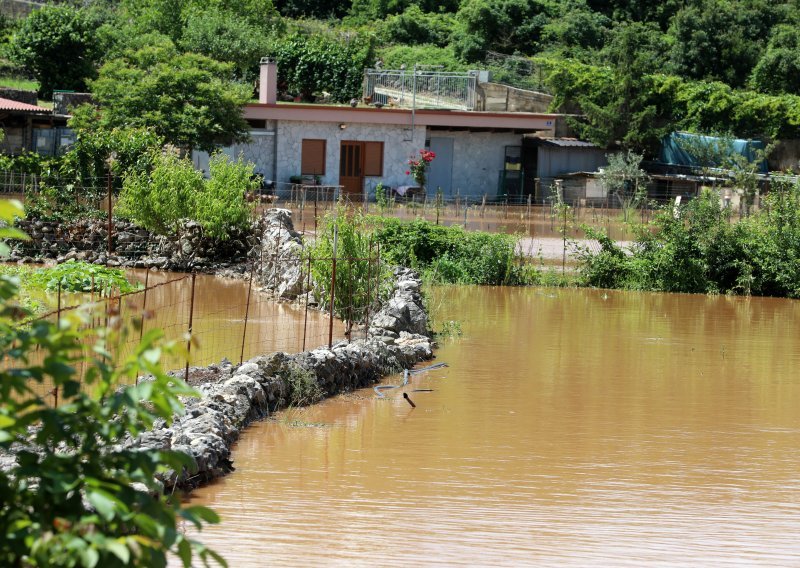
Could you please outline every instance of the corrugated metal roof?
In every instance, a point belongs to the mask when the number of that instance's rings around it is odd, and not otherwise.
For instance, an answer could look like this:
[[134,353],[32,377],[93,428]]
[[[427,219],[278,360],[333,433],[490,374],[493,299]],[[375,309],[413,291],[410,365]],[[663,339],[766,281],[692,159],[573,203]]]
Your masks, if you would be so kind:
[[49,109],[16,101],[0,97],[0,110],[7,111],[16,111],[42,113],[49,113],[53,112]]
[[568,148],[566,147],[577,148],[599,148],[594,144],[588,141],[584,141],[573,138],[547,138],[535,137],[531,139],[534,140],[539,144],[549,146],[561,147]]

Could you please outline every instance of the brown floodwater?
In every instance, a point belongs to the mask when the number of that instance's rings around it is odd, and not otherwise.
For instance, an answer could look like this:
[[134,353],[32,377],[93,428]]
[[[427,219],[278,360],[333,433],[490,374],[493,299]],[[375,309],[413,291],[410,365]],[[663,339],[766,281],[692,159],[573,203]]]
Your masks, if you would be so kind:
[[[131,325],[145,314],[143,332],[160,328],[166,341],[175,341],[184,347],[191,319],[193,340],[190,355],[191,365],[203,366],[219,362],[224,358],[235,364],[253,357],[277,351],[293,353],[327,344],[330,331],[335,342],[344,338],[344,324],[335,318],[331,331],[329,317],[320,311],[295,304],[274,301],[260,292],[254,283],[248,303],[249,281],[224,278],[203,274],[196,274],[194,304],[192,304],[192,280],[190,274],[158,271],[128,270],[129,280],[148,285],[147,295],[142,291],[123,296],[120,307],[116,299],[111,301],[113,311],[118,309],[126,331],[110,344],[110,352],[117,365],[137,346],[142,333]],[[86,294],[66,294],[62,294],[62,317],[68,317],[74,308],[96,304],[90,326],[103,327],[108,320],[106,316],[109,300]],[[186,361],[184,352],[161,356],[162,367],[166,370],[184,369]],[[56,294],[38,296],[45,305],[55,309],[57,302]],[[52,383],[43,383],[35,391],[44,396],[52,396]],[[80,363],[77,367],[82,377],[89,364]],[[54,322],[58,318],[54,310],[45,318]]]
[[765,298],[736,298],[578,290],[453,287],[436,290],[433,303],[437,321],[459,320],[464,336],[444,341],[436,356],[450,367],[414,376],[405,390],[418,406],[411,408],[398,388],[379,398],[370,388],[305,409],[289,411],[249,428],[234,450],[236,472],[192,494],[191,503],[209,505],[221,514],[223,522],[198,536],[236,566],[419,565],[656,566],[800,566],[800,346],[797,332],[800,302]]

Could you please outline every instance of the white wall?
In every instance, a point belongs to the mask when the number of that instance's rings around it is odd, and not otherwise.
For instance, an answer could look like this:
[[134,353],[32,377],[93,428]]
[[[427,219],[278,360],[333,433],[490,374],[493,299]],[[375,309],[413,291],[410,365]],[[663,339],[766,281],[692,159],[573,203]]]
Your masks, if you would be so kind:
[[[489,198],[496,197],[499,173],[504,167],[505,146],[521,146],[522,135],[509,133],[426,131],[426,127],[420,125],[414,129],[413,136],[409,136],[410,131],[403,126],[393,125],[348,124],[342,130],[337,123],[294,121],[278,121],[274,135],[269,132],[255,132],[251,143],[223,149],[227,154],[235,157],[241,154],[256,165],[255,170],[278,182],[277,190],[287,190],[290,177],[300,174],[302,139],[326,139],[326,169],[321,183],[328,185],[339,185],[340,146],[343,140],[384,142],[383,177],[365,177],[365,189],[372,195],[377,184],[381,182],[387,186],[416,185],[412,177],[404,173],[408,170],[408,159],[419,156],[419,150],[424,148],[426,137],[453,138],[452,191],[446,198],[458,195],[481,199],[485,193]],[[197,151],[194,156],[196,167],[207,170],[207,155]]]
[[[272,179],[274,172],[274,155],[275,135],[274,130],[252,130],[251,135],[251,142],[244,144],[238,144],[218,149],[235,160],[241,155],[245,162],[252,162],[254,166],[254,172],[261,174],[268,180]],[[195,168],[204,171],[208,174],[208,168],[209,154],[201,151],[192,151],[192,157]]]

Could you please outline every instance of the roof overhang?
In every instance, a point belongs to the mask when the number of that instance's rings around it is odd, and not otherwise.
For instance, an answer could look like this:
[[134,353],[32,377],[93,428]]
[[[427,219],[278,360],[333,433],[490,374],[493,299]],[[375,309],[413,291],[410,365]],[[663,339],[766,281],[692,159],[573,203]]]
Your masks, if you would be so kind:
[[255,120],[284,120],[289,121],[395,125],[409,128],[412,124],[442,130],[509,131],[528,132],[554,130],[559,114],[525,113],[428,110],[417,110],[413,113],[410,109],[343,107],[324,105],[282,104],[250,104],[245,107],[244,118]]

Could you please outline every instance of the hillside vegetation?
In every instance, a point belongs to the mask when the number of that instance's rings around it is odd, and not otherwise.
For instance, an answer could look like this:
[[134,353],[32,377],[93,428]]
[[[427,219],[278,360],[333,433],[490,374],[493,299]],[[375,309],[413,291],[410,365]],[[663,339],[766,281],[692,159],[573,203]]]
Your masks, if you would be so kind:
[[[580,112],[585,118],[574,125],[582,136],[602,145],[614,144],[649,153],[663,134],[674,129],[723,132],[768,139],[800,137],[800,2],[757,0],[668,0],[664,2],[571,0],[354,0],[346,2],[279,0],[92,0],[50,5],[19,21],[0,20],[2,74],[34,77],[44,98],[56,89],[108,91],[109,82],[131,71],[125,63],[135,59],[144,68],[149,54],[169,53],[170,61],[203,68],[217,79],[244,85],[251,97],[261,56],[277,56],[283,97],[344,103],[360,96],[362,71],[380,59],[386,69],[417,64],[441,66],[445,70],[490,68],[497,80],[555,94],[554,111]],[[144,92],[141,102],[144,108],[157,96]],[[176,75],[175,69],[166,69],[166,76]],[[238,91],[233,102],[242,102]]]

